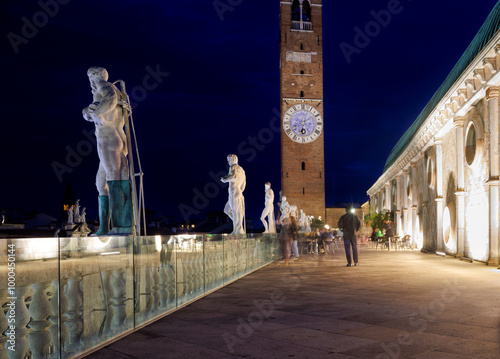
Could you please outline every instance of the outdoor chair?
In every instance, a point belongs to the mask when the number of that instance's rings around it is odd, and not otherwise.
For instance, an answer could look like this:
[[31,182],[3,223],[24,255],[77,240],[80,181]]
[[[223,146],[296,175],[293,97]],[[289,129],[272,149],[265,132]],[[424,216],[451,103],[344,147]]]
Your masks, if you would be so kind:
[[385,237],[378,237],[377,245],[376,246],[376,251],[380,245],[381,250],[384,249],[388,249],[388,239]]
[[401,237],[399,236],[392,236],[394,237],[390,237],[391,243],[391,249],[393,250],[397,250],[401,248]]
[[332,241],[324,241],[323,244],[325,252],[325,254],[329,254],[333,255],[335,252],[334,243],[333,239]]
[[405,235],[401,240],[401,248],[406,250],[410,250],[411,248],[411,235]]

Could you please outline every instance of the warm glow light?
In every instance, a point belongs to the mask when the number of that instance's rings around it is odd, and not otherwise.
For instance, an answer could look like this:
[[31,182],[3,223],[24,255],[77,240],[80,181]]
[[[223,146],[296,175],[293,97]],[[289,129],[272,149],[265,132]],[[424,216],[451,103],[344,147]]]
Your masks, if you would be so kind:
[[155,238],[155,243],[156,249],[159,253],[161,251],[162,247],[162,239],[160,235],[156,235]]
[[113,255],[120,254],[120,252],[118,251],[114,251],[116,252],[105,252],[101,253],[102,256]]
[[58,256],[58,242],[57,238],[35,238],[31,239],[27,239],[22,241],[27,244],[26,246],[28,250],[26,251],[27,257],[31,259],[54,258]]
[[469,185],[470,189],[469,193],[466,199],[465,220],[466,240],[466,248],[469,247],[465,253],[467,257],[477,260],[484,261],[488,260],[489,248],[489,215],[488,196],[487,191],[484,190],[484,184],[481,177],[471,176]]
[[451,250],[449,251],[455,252],[456,250],[456,241],[453,235],[451,220],[451,217],[449,207],[444,208],[443,217],[443,239],[447,248]]
[[330,226],[328,224],[323,227],[328,230],[330,229]]
[[85,241],[87,241],[87,250],[97,252],[95,251],[99,251],[107,246],[110,242],[112,238],[113,237],[87,237],[86,236]]
[[416,228],[417,236],[415,240],[416,246],[417,244],[417,249],[419,249],[419,250],[423,248],[423,234],[421,230],[420,229],[420,220],[419,216],[417,216],[416,223]]

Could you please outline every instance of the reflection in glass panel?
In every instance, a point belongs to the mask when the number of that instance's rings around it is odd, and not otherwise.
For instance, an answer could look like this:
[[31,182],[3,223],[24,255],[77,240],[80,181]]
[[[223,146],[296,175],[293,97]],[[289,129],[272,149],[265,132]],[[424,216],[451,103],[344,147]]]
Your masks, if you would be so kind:
[[135,250],[135,279],[136,285],[134,301],[136,326],[150,320],[163,313],[167,312],[176,308],[175,277],[175,264],[174,237],[151,236],[149,237],[136,237]]
[[101,237],[69,238],[61,239],[61,286],[64,282],[64,299],[60,291],[61,303],[67,302],[67,307],[65,323],[68,329],[67,336],[63,342],[62,353],[62,358],[71,358],[119,335],[124,332],[134,328],[134,306],[133,237]]
[[205,266],[205,292],[209,292],[223,285],[223,253],[223,235],[208,235],[205,237],[204,248],[204,252],[205,256],[204,260]]
[[[0,239],[0,252],[1,276],[7,279],[0,283],[0,302],[4,309],[0,318],[0,340],[6,341],[5,312],[11,296],[17,297],[14,308],[16,313],[16,354],[20,357],[52,357],[73,358],[113,339],[125,332],[135,328],[206,294],[278,258],[279,243],[275,235],[230,236],[226,235],[178,236],[120,237],[80,237],[62,238]],[[11,259],[16,265],[11,287],[8,279],[9,245],[16,249]],[[7,351],[1,346],[0,358],[6,357]]]
[[178,235],[180,236],[175,236],[176,242],[177,285],[177,305],[179,306],[188,302],[203,294],[204,294],[204,272],[203,249],[203,236],[187,235]]

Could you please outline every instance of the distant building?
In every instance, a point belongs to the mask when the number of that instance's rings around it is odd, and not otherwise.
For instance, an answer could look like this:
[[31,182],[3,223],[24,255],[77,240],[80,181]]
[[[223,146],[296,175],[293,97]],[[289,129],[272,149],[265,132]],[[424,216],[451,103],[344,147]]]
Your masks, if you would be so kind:
[[498,265],[499,253],[499,180],[500,176],[499,153],[500,20],[500,3],[497,3],[482,27],[456,65],[419,116],[395,146],[386,162],[383,174],[368,191],[371,205],[378,211],[389,210],[394,213],[399,235],[410,234],[414,243],[418,247],[488,262],[493,265]]
[[[330,207],[326,207],[326,215],[325,224],[329,225],[331,229],[332,228],[336,228],[338,224],[339,218],[347,212],[345,210],[347,206],[352,206],[356,211],[356,215],[363,221],[365,216],[369,213],[369,206],[368,202],[364,204],[358,203],[337,203]],[[366,229],[363,223],[363,227],[359,230],[361,235],[369,235],[371,232],[371,228]]]

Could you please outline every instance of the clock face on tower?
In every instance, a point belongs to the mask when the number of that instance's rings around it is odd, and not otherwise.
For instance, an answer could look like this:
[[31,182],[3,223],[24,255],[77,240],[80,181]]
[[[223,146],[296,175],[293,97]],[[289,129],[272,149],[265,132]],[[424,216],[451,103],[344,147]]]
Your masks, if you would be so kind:
[[290,139],[298,143],[308,143],[314,141],[321,135],[323,127],[323,121],[320,112],[310,105],[304,104],[301,104],[290,107],[286,112],[283,118],[283,129]]

